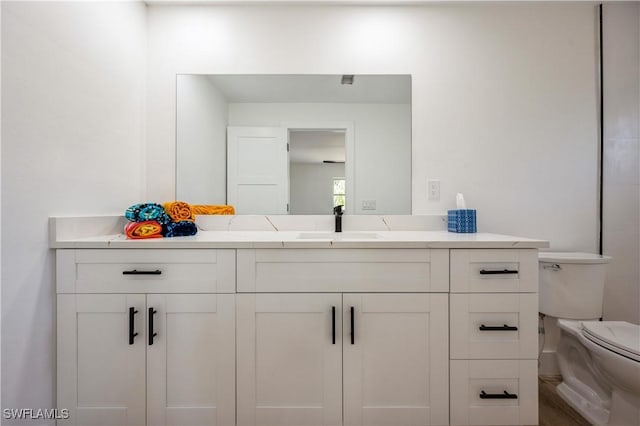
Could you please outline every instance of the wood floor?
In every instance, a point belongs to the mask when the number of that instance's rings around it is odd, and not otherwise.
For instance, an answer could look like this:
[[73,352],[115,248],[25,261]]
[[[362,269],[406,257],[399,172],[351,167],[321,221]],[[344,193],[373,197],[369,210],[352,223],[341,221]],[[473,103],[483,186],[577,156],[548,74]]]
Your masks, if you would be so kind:
[[556,386],[561,382],[560,376],[541,376],[539,379],[539,426],[591,426],[588,422],[562,399],[555,391]]

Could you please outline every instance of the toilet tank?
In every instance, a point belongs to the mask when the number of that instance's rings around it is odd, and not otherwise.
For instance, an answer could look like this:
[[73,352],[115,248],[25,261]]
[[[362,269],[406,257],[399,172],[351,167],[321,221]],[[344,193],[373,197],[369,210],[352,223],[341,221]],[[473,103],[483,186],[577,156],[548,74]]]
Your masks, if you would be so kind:
[[541,313],[559,318],[574,319],[594,319],[602,317],[603,294],[606,275],[606,269],[611,257],[588,253],[564,252],[539,252],[539,309]]

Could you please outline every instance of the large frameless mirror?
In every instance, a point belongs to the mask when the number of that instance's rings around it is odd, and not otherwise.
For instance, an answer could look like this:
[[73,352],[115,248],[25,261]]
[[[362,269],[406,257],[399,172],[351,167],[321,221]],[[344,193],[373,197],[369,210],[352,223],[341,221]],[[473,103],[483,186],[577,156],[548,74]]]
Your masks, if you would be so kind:
[[195,204],[232,204],[238,214],[331,214],[335,205],[343,205],[346,214],[411,214],[411,77],[407,75],[208,75],[182,74],[177,76],[176,198]]

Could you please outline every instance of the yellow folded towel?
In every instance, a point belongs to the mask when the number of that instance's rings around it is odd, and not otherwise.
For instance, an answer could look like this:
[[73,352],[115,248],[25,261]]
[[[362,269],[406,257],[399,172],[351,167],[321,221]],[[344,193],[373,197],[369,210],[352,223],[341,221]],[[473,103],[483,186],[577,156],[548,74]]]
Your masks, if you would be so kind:
[[234,207],[230,205],[192,205],[191,210],[194,215],[234,215],[235,211]]
[[180,201],[174,201],[172,202],[166,202],[162,204],[164,208],[169,217],[175,222],[182,221],[195,221],[194,213],[191,206],[188,203]]

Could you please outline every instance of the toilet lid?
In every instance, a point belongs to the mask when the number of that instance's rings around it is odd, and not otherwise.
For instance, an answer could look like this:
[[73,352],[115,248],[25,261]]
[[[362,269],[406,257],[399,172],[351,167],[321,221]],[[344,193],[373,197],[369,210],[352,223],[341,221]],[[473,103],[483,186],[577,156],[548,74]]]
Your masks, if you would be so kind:
[[597,344],[622,355],[640,362],[640,326],[622,321],[585,321],[582,323],[585,337]]

